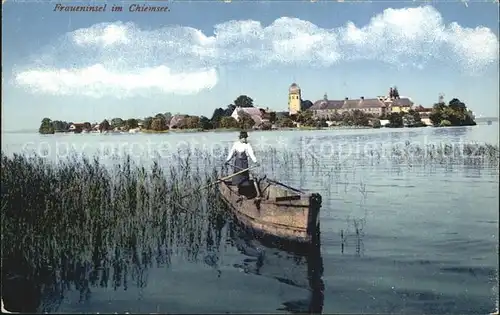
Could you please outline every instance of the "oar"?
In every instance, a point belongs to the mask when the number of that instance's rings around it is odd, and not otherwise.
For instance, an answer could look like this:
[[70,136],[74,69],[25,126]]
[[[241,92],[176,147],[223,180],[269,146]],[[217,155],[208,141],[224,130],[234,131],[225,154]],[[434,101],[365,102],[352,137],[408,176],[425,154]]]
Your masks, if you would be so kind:
[[298,193],[302,194],[306,194],[307,193],[303,191],[292,187],[280,182],[274,180],[268,179],[266,180],[274,184],[279,185],[283,187],[291,190]]
[[210,187],[223,181],[230,179],[235,176],[239,175],[253,168],[257,167],[258,166],[253,166],[248,168],[247,168],[240,171],[232,174],[225,177],[220,178],[216,181],[204,186],[202,186],[198,188],[193,189],[190,193],[179,198],[182,199],[183,199],[190,196],[194,191],[205,189]]
[[[291,190],[298,193],[302,194],[306,194],[307,193],[303,191],[292,187],[278,181],[267,178],[266,179],[267,181],[277,185],[279,185],[283,187]],[[237,166],[234,167],[240,169],[242,169]]]

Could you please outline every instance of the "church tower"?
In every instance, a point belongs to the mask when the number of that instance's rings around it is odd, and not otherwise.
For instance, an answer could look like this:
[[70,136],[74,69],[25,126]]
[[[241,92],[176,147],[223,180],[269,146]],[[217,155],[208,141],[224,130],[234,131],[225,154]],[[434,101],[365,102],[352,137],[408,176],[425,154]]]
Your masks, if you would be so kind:
[[301,109],[301,90],[299,86],[295,83],[293,83],[289,88],[288,105],[289,111],[289,115],[296,115]]

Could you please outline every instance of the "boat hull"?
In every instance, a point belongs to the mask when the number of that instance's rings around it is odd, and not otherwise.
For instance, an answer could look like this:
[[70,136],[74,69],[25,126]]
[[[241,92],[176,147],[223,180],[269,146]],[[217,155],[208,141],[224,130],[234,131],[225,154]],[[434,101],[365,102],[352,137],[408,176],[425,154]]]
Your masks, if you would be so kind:
[[223,200],[227,205],[240,225],[251,230],[259,237],[270,237],[280,241],[284,241],[294,243],[310,243],[319,227],[319,213],[321,206],[321,196],[318,194],[299,193],[262,180],[257,186],[261,197],[248,199],[239,194],[236,187],[227,182],[220,182],[219,189]]

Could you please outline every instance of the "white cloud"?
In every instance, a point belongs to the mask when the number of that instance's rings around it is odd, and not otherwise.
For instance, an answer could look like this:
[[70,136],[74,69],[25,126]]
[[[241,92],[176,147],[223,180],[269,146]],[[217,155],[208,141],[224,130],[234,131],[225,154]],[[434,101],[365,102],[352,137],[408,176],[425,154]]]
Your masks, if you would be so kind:
[[153,91],[166,93],[189,94],[196,93],[203,89],[210,89],[217,83],[217,75],[214,69],[205,71],[193,72],[172,73],[170,69],[164,66],[150,68],[138,69],[133,72],[109,72],[101,63],[93,66],[80,69],[34,70],[25,71],[18,74],[16,79],[20,84],[33,87],[38,92],[61,95],[82,95],[94,97],[109,95],[119,98],[128,97]]
[[349,21],[342,27],[331,29],[321,28],[310,22],[288,17],[279,18],[267,26],[253,20],[230,21],[214,26],[213,36],[208,36],[201,31],[190,27],[172,26],[145,31],[132,23],[102,23],[68,33],[52,46],[37,54],[33,64],[16,73],[17,84],[28,86],[32,90],[46,93],[102,96],[107,95],[131,96],[153,90],[162,93],[193,93],[212,88],[217,82],[216,68],[223,65],[256,66],[262,67],[283,64],[301,64],[311,66],[329,66],[343,61],[364,60],[377,60],[401,66],[417,65],[422,68],[430,60],[452,62],[468,71],[480,71],[498,61],[498,38],[490,29],[482,27],[466,28],[454,23],[446,25],[439,12],[429,5],[415,8],[388,9],[373,17],[367,25],[360,27]]
[[90,28],[84,29],[80,29],[73,32],[72,37],[73,41],[78,45],[83,46],[90,44],[93,45],[101,45],[105,47],[108,46],[118,44],[126,44],[130,42],[129,38],[126,36],[130,33],[129,30],[133,27],[130,24],[124,25],[121,24],[117,25],[112,24],[108,25],[97,24]]

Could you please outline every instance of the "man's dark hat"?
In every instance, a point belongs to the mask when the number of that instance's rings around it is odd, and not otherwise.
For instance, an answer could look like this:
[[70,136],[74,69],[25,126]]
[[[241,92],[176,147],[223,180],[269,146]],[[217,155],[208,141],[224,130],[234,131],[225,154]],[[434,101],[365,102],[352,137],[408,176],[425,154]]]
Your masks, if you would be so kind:
[[247,138],[248,138],[248,133],[245,131],[241,131],[239,137],[240,139]]

